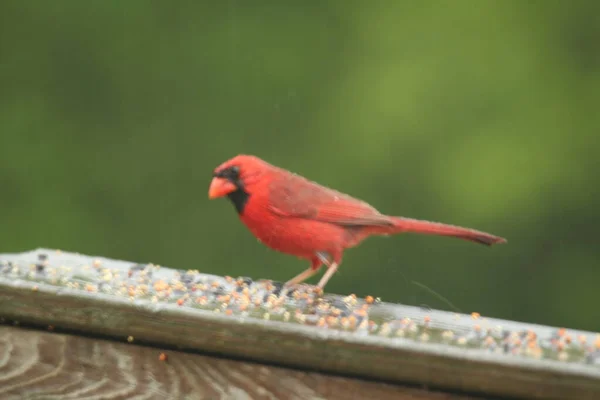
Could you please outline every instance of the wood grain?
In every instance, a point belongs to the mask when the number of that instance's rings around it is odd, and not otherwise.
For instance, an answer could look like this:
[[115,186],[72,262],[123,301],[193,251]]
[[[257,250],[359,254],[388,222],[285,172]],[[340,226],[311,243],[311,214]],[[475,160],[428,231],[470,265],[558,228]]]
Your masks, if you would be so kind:
[[[57,333],[49,333],[0,325],[0,398],[8,400],[16,399],[75,399],[82,400],[117,399],[307,399],[359,399],[466,400],[470,397],[334,376],[181,352]],[[163,352],[168,355],[167,361],[159,361],[159,355]]]

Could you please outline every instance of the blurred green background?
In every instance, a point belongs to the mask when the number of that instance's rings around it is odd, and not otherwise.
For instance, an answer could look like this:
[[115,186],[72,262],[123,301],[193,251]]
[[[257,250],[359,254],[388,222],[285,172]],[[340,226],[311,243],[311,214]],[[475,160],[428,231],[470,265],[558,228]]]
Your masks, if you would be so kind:
[[600,8],[596,1],[471,1],[325,1],[321,2],[243,1],[57,1],[2,1],[0,13],[0,252],[18,252],[42,246],[224,275],[287,280],[307,267],[306,262],[268,250],[250,235],[227,200],[208,201],[207,190],[213,168],[238,153],[248,153],[365,200],[386,213],[474,227],[508,238],[508,244],[490,248],[454,239],[413,235],[371,239],[346,253],[342,268],[326,288],[333,293],[381,296],[382,300],[446,309],[450,306],[411,281],[419,282],[447,298],[463,312],[600,331],[598,209],[600,98]]

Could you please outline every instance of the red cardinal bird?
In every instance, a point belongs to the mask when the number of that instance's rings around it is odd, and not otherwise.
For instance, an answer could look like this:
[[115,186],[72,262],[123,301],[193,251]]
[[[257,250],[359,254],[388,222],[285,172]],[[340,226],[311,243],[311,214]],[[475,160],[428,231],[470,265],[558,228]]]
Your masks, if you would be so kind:
[[288,281],[286,285],[299,284],[315,274],[324,263],[328,268],[317,286],[322,289],[340,265],[344,250],[355,246],[371,235],[387,235],[408,232],[455,237],[487,245],[507,242],[503,238],[472,229],[432,222],[384,215],[367,203],[316,183],[250,155],[238,155],[215,168],[209,190],[209,199],[226,196],[231,200],[241,220],[258,239],[272,249],[309,260],[312,264],[309,268]]

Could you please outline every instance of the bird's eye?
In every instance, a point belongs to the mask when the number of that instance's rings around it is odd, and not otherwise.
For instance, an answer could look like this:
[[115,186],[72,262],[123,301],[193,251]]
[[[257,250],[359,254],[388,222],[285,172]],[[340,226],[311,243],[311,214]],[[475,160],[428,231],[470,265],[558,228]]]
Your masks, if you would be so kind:
[[213,176],[227,179],[231,181],[235,181],[239,180],[239,176],[240,170],[238,166],[232,166],[225,169],[223,169],[217,172],[213,173]]

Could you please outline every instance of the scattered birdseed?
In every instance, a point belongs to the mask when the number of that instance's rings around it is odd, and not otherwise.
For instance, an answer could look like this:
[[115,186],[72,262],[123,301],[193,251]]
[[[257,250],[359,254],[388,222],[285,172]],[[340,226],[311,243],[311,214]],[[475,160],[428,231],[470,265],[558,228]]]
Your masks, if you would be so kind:
[[158,280],[158,281],[154,283],[154,290],[158,292],[166,290],[169,288],[169,285],[165,282],[161,280]]
[[[563,328],[541,330],[507,322],[496,326],[476,312],[470,314],[472,325],[459,322],[463,315],[456,313],[441,314],[435,310],[410,307],[394,309],[412,311],[403,315],[394,315],[381,311],[390,305],[382,305],[380,299],[370,295],[359,299],[354,293],[344,297],[324,295],[314,286],[303,284],[288,288],[283,283],[266,280],[255,280],[248,277],[222,277],[202,274],[196,270],[176,271],[153,264],[128,264],[121,266],[103,259],[78,256],[78,263],[65,262],[70,255],[52,252],[36,255],[25,262],[16,262],[12,259],[0,260],[0,279],[11,281],[20,278],[31,281],[31,291],[38,291],[42,285],[60,286],[66,290],[117,296],[138,302],[178,307],[189,312],[213,312],[236,317],[253,318],[269,324],[282,323],[310,325],[320,329],[342,331],[346,334],[375,335],[382,340],[411,340],[425,343],[429,342],[462,347],[476,348],[497,354],[535,358],[548,358],[560,361],[600,365],[600,334],[571,331]],[[126,341],[133,342],[133,337],[129,336]],[[55,329],[49,324],[48,330]],[[53,262],[56,257],[60,262]]]
[[444,341],[449,341],[453,339],[454,337],[454,332],[450,330],[444,330],[442,334],[442,339],[443,337]]

